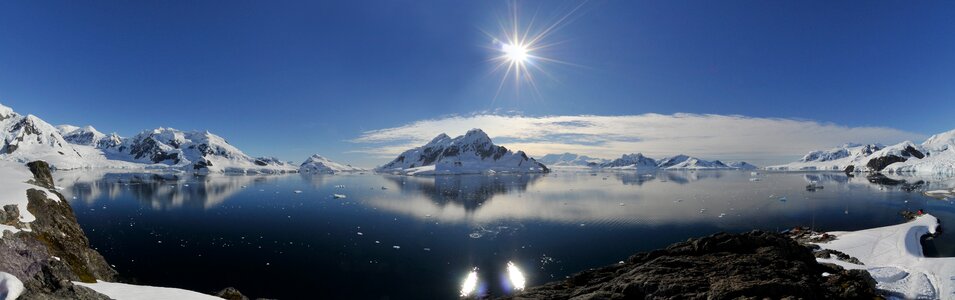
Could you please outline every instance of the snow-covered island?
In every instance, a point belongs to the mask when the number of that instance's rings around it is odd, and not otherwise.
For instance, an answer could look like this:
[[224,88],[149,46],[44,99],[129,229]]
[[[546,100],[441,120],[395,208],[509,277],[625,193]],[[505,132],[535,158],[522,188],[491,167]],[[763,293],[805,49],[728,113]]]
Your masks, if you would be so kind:
[[546,173],[550,170],[543,164],[528,156],[522,151],[513,152],[502,146],[495,145],[484,131],[478,129],[471,129],[464,135],[452,138],[442,133],[425,145],[405,151],[392,161],[375,169],[376,172],[409,175],[439,175],[462,174],[508,173]]
[[889,146],[878,144],[847,144],[827,150],[812,151],[798,161],[782,165],[770,166],[766,168],[770,170],[791,171],[830,171],[904,173],[928,175],[955,175],[955,129],[934,135],[919,145],[908,140]]
[[318,154],[314,154],[304,161],[299,167],[299,172],[311,174],[335,174],[345,172],[357,172],[366,171],[365,169],[351,166],[352,165],[338,163],[330,160]]

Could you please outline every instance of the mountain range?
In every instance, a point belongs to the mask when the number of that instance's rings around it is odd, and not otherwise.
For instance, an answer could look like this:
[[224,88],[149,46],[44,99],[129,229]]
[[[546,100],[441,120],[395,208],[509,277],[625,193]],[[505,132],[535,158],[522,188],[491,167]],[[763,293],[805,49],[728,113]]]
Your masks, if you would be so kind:
[[271,157],[251,157],[219,136],[207,131],[183,131],[171,128],[160,128],[143,131],[132,137],[124,138],[115,133],[105,134],[90,126],[81,127],[70,125],[54,126],[33,115],[20,115],[8,107],[0,105],[0,159],[22,162],[37,160],[47,161],[53,168],[61,170],[91,168],[175,170],[198,174],[219,173],[286,173],[304,171],[315,172],[318,168],[318,157],[326,168],[320,173],[332,173],[356,171],[361,169],[335,163],[316,154],[309,158],[300,166]]
[[787,164],[767,167],[771,170],[808,171],[817,170],[832,170],[850,172],[876,172],[899,173],[938,174],[955,174],[955,129],[934,135],[920,144],[908,141],[888,146],[880,144],[845,144],[841,146],[826,150],[811,151],[798,161]]
[[657,160],[646,156],[641,153],[629,154],[623,155],[619,158],[612,160],[601,159],[569,153],[562,154],[550,154],[542,156],[539,161],[549,165],[569,167],[603,168],[617,170],[657,170],[661,169],[672,170],[695,170],[718,169],[740,169],[745,170],[758,169],[757,166],[744,162],[735,162],[727,164],[718,160],[712,161],[705,160],[689,156],[683,154],[664,158]]

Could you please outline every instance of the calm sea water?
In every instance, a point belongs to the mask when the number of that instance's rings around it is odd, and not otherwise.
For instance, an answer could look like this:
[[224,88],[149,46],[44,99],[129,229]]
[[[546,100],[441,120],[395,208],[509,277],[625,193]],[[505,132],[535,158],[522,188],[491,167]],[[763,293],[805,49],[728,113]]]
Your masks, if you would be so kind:
[[[748,171],[663,172],[659,173],[560,171],[545,175],[527,175],[412,177],[366,174],[324,176],[190,176],[64,172],[54,174],[93,244],[121,274],[141,284],[185,288],[208,293],[231,285],[250,296],[286,299],[455,299],[468,272],[477,267],[481,294],[502,295],[512,290],[505,276],[507,262],[513,262],[525,274],[528,285],[543,284],[589,268],[616,263],[632,254],[715,232],[741,232],[757,229],[778,231],[796,226],[811,226],[820,231],[853,230],[900,223],[899,211],[923,208],[941,219],[944,225],[955,223],[955,203],[923,196],[920,191],[955,186],[955,180],[947,178],[897,178],[881,181],[835,173],[764,173],[754,176]],[[955,256],[955,238],[946,233],[926,244],[929,255]],[[825,188],[807,192],[806,185],[814,180]]]

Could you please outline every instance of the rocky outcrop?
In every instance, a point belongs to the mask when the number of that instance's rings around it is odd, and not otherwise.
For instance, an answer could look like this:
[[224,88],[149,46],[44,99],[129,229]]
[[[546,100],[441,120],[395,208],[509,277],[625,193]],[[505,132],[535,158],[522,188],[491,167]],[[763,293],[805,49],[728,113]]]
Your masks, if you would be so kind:
[[[6,232],[0,240],[0,271],[12,274],[23,282],[26,290],[20,299],[109,299],[85,287],[74,285],[71,281],[93,282],[100,280],[110,281],[115,279],[116,273],[98,252],[90,248],[89,241],[77,222],[72,209],[62,195],[53,190],[53,182],[49,167],[45,162],[34,162],[27,164],[34,175],[32,183],[38,186],[26,191],[28,200],[27,210],[37,218],[31,223],[14,225],[22,230],[15,233]],[[7,213],[9,219],[9,211],[5,209]]]
[[572,276],[566,280],[533,287],[504,299],[758,299],[766,298],[775,299],[789,298],[804,299],[871,299],[879,297],[875,289],[875,283],[866,271],[854,270],[846,271],[836,266],[819,264],[810,250],[782,234],[754,231],[742,234],[719,234],[674,244],[664,249],[634,255],[619,264],[583,272]]

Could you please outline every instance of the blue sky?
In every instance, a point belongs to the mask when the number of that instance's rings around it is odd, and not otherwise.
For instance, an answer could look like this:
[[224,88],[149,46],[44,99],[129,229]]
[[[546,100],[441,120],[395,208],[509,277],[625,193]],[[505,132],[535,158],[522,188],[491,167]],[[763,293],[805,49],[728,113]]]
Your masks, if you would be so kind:
[[[549,116],[675,114],[739,115],[759,120],[804,120],[823,127],[830,125],[847,130],[878,127],[887,131],[859,138],[891,142],[954,129],[955,80],[955,2],[847,1],[597,1],[586,2],[550,39],[558,43],[545,54],[575,65],[540,64],[551,76],[537,76],[540,93],[497,91],[500,76],[488,59],[498,55],[492,40],[481,31],[496,33],[497,25],[507,14],[509,1],[472,1],[6,1],[0,2],[0,102],[22,113],[32,113],[52,123],[90,124],[101,130],[129,136],[147,128],[209,129],[252,155],[272,155],[299,162],[313,152],[366,166],[381,163],[388,154],[365,151],[379,144],[358,142],[380,130],[484,113],[540,117]],[[541,25],[572,10],[579,2],[517,1],[523,21],[536,14]],[[674,149],[604,149],[603,155],[638,151],[665,154]],[[836,143],[832,138],[792,147],[796,151]],[[799,154],[786,152],[771,154],[785,158]]]

